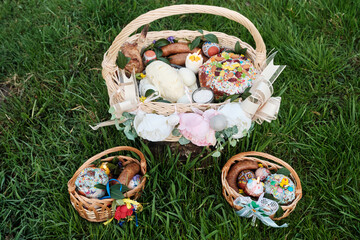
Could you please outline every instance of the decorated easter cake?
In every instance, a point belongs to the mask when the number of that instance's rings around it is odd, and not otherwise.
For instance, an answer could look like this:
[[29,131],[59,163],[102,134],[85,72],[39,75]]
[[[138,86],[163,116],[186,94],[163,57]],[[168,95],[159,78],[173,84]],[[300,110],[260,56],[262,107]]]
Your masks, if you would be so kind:
[[225,51],[212,57],[200,67],[199,74],[200,83],[202,87],[207,87],[212,89],[216,97],[220,97],[224,95],[224,94],[229,95],[240,94],[244,92],[247,88],[252,86],[253,81],[257,74],[257,72],[251,60],[242,55],[226,52]]

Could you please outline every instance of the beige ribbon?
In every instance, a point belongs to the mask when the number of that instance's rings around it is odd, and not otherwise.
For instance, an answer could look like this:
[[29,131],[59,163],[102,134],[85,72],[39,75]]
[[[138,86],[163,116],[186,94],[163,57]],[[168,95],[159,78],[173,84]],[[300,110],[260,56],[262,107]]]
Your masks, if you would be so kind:
[[243,101],[241,102],[241,106],[244,111],[249,114],[253,121],[261,125],[264,121],[269,122],[276,119],[279,111],[281,101],[281,97],[270,97],[273,93],[273,88],[272,84],[285,67],[280,65],[273,65],[273,59],[276,54],[273,54],[267,66],[261,74],[255,80],[253,85],[250,90],[251,95]]

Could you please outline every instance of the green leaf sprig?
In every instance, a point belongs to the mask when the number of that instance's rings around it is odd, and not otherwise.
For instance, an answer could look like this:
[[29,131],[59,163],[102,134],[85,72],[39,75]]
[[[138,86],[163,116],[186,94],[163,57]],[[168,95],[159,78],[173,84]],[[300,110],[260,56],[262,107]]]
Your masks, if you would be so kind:
[[209,33],[211,34],[203,34],[203,30],[196,30],[202,34],[202,36],[199,36],[194,39],[188,46],[189,46],[190,50],[192,50],[200,45],[201,45],[206,41],[214,42],[215,43],[219,43],[218,39],[216,35]]

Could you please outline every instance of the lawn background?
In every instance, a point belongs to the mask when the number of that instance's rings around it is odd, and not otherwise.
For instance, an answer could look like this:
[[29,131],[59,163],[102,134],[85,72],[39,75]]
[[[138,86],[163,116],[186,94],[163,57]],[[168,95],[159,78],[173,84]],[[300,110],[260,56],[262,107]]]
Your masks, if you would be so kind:
[[[0,239],[252,239],[355,239],[360,237],[360,180],[359,82],[360,78],[359,33],[360,1],[327,0],[301,1],[290,0],[228,1],[200,0],[195,3],[227,7],[243,14],[253,22],[263,37],[268,51],[274,48],[279,51],[275,63],[288,66],[274,85],[275,93],[283,98],[278,120],[257,126],[250,138],[242,139],[235,148],[227,148],[219,159],[212,158],[210,167],[201,168],[208,159],[193,156],[185,161],[180,161],[177,154],[164,147],[161,154],[152,154],[142,141],[132,142],[111,126],[93,132],[88,125],[110,119],[107,90],[101,75],[101,62],[112,41],[125,25],[141,14],[153,9],[172,4],[191,3],[195,1],[174,1],[37,0],[19,1],[5,0],[0,3],[0,88]],[[118,145],[129,145],[137,147],[146,153],[149,179],[140,201],[144,203],[144,210],[139,217],[140,226],[130,223],[121,228],[113,224],[107,226],[88,222],[80,217],[70,204],[66,183],[85,160],[99,152]],[[273,229],[260,224],[256,228],[250,225],[251,220],[237,217],[221,194],[221,168],[233,154],[251,150],[264,151],[286,160],[299,174],[303,188],[303,197],[293,213],[279,224],[287,222],[290,226],[284,229]],[[254,41],[244,27],[222,17],[197,14],[170,17],[151,23],[150,30],[206,29],[234,35],[253,45]]]

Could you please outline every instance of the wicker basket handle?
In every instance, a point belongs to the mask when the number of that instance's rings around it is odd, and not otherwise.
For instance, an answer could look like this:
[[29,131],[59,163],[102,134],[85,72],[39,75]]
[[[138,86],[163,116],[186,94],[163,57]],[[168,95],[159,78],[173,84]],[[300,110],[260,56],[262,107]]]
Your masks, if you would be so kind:
[[256,47],[256,51],[255,66],[259,69],[266,58],[266,49],[265,44],[259,32],[252,22],[238,12],[221,7],[205,5],[190,5],[185,4],[183,5],[173,5],[153,10],[141,15],[129,23],[120,33],[115,39],[109,49],[105,54],[102,64],[104,78],[110,73],[112,73],[116,68],[116,61],[118,52],[129,36],[139,28],[156,20],[166,17],[175,15],[191,13],[204,13],[222,16],[241,24],[250,32],[255,41]]
[[144,156],[142,152],[135,148],[127,146],[121,146],[117,147],[113,147],[115,148],[108,149],[92,157],[85,162],[75,173],[68,183],[68,188],[74,188],[75,186],[69,183],[75,182],[76,179],[80,172],[86,168],[93,162],[111,153],[122,151],[131,151],[136,153],[140,158],[140,163],[141,169],[143,169],[145,173],[146,171],[146,161]]

